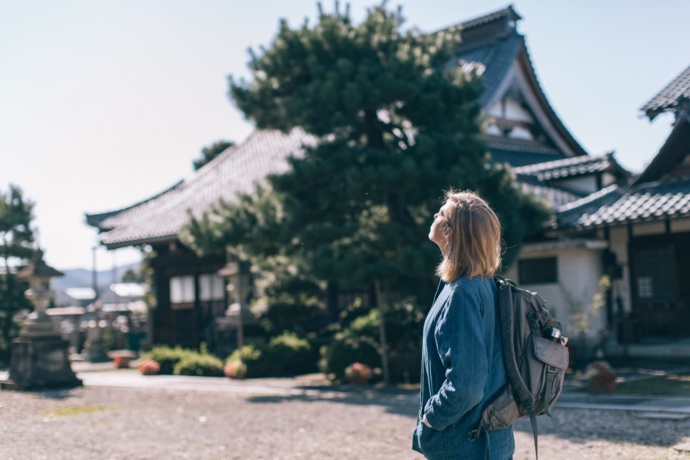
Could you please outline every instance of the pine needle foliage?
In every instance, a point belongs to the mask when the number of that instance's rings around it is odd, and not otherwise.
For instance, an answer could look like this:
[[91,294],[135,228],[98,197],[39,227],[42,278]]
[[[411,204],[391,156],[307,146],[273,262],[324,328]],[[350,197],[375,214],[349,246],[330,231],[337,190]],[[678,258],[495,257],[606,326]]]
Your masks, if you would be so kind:
[[227,246],[237,256],[270,270],[321,281],[338,280],[360,285],[371,285],[377,279],[394,298],[417,298],[426,304],[435,286],[434,267],[441,257],[435,245],[427,240],[428,230],[446,188],[475,190],[490,201],[503,221],[508,264],[524,235],[540,226],[546,212],[518,190],[507,167],[489,164],[485,146],[478,138],[480,108],[476,101],[482,89],[480,78],[452,59],[461,39],[457,27],[426,35],[405,27],[401,11],[388,10],[385,3],[370,9],[361,24],[354,24],[347,12],[326,13],[319,7],[318,21],[292,29],[284,20],[270,46],[251,52],[249,81],[230,78],[231,99],[259,129],[276,129],[286,132],[299,127],[320,140],[315,146],[305,146],[303,155],[292,157],[288,173],[270,176],[253,194],[240,197],[234,204],[223,203],[200,219],[193,219],[183,234],[184,241],[201,253],[225,251]]

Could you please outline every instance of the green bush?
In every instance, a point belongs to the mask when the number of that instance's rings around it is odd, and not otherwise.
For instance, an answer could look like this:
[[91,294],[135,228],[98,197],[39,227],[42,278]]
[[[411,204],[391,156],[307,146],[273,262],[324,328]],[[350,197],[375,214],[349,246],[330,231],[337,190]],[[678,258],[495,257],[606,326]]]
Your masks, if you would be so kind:
[[389,373],[391,382],[404,383],[418,383],[420,380],[422,354],[421,346],[411,347],[405,350],[391,350],[389,353]]
[[174,367],[174,374],[177,375],[203,376],[212,377],[220,377],[224,376],[224,363],[218,358],[209,354],[191,353],[182,358]]
[[159,363],[160,367],[159,375],[172,375],[177,364],[184,358],[196,352],[188,349],[183,349],[179,346],[173,347],[159,345],[154,347],[142,357],[151,359]]
[[246,345],[239,350],[235,350],[227,359],[226,362],[238,359],[243,361],[247,367],[246,378],[289,376],[317,371],[317,357],[309,341],[292,333],[286,332],[270,340],[268,344],[258,344]]
[[246,345],[241,348],[233,352],[225,361],[240,360],[244,362],[247,368],[246,374],[246,378],[266,377],[271,375],[271,371],[272,363],[267,358],[264,353],[265,345],[254,344]]
[[265,351],[266,359],[270,359],[275,365],[274,369],[275,375],[279,376],[284,375],[298,375],[316,371],[317,369],[317,355],[312,352],[312,348],[310,343],[307,339],[299,338],[296,334],[292,333],[286,332],[270,340],[269,344]]
[[359,362],[373,368],[381,368],[381,359],[376,342],[369,337],[352,337],[345,333],[339,333],[333,339],[329,345],[321,348],[322,359],[320,364],[321,370],[327,375],[339,380],[344,379],[346,367],[355,362]]
[[[421,349],[420,345],[424,315],[409,304],[397,304],[384,310],[384,314],[388,347],[389,378],[391,382],[417,383],[420,377]],[[344,369],[354,362],[360,362],[374,368],[381,368],[382,364],[379,352],[379,319],[380,315],[378,310],[370,310],[369,312],[353,319],[341,333],[335,335],[330,344],[322,348],[321,371],[337,379],[344,379]]]

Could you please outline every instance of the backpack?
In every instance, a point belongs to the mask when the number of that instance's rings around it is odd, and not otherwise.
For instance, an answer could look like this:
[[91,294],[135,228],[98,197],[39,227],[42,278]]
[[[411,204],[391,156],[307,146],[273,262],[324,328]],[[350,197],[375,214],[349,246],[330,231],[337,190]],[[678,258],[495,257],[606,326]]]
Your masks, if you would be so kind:
[[497,294],[496,304],[503,341],[503,356],[509,382],[483,411],[479,428],[470,433],[470,439],[477,439],[484,430],[500,430],[512,425],[518,418],[529,417],[531,422],[536,454],[538,460],[538,434],[536,416],[546,414],[550,416],[549,409],[554,406],[562,390],[565,372],[568,367],[567,337],[561,337],[561,325],[547,310],[544,299],[536,293],[520,288],[513,281],[496,276]]

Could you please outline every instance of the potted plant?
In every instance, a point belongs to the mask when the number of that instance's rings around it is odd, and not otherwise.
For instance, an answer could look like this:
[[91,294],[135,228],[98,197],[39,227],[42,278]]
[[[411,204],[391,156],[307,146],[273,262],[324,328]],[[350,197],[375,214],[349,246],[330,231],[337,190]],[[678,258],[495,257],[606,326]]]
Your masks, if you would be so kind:
[[225,376],[231,379],[242,379],[246,376],[247,370],[247,365],[240,359],[234,359],[227,362],[224,367],[224,372]]
[[363,363],[355,362],[346,367],[344,372],[346,378],[349,383],[354,384],[364,384],[368,382],[372,377],[373,373],[371,367]]
[[585,374],[587,378],[587,389],[590,393],[599,394],[612,394],[616,392],[616,377],[615,372],[608,362],[604,360],[597,360],[592,362],[587,366]]
[[139,371],[144,375],[154,375],[159,373],[160,367],[159,363],[152,359],[144,359],[139,365]]
[[129,368],[129,365],[132,358],[130,356],[118,355],[113,358],[113,362],[116,368],[118,369]]

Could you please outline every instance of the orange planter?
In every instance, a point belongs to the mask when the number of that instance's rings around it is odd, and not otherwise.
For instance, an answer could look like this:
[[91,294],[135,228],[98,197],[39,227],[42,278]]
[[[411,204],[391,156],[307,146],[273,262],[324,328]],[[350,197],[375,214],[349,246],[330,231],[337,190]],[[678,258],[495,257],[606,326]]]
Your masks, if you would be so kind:
[[129,368],[129,363],[130,365],[131,358],[126,356],[116,356],[113,361],[114,361],[115,367],[119,369],[124,368]]

